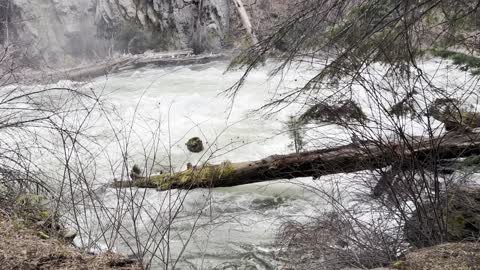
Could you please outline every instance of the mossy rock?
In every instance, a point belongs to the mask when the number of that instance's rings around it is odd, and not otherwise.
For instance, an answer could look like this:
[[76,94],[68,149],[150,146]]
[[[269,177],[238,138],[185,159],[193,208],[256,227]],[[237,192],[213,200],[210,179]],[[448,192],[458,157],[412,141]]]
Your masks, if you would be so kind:
[[186,144],[188,150],[191,152],[195,153],[199,153],[203,151],[204,149],[203,142],[200,138],[196,137],[192,137],[194,138],[189,139]]
[[313,121],[322,122],[337,123],[350,122],[354,121],[361,122],[365,121],[367,118],[366,114],[362,111],[361,107],[354,101],[350,100],[342,100],[332,104],[328,104],[324,102],[321,102],[312,106],[304,113],[300,116],[298,121],[301,123],[307,124]]
[[32,221],[46,221],[52,217],[49,207],[49,200],[45,196],[36,194],[26,193],[21,195],[16,199],[15,204],[15,208],[27,218]]
[[51,207],[50,200],[46,196],[30,193],[20,194],[16,200],[14,206],[15,212],[21,220],[23,220],[24,225],[30,227],[34,226],[51,232],[54,232],[58,230],[62,227],[57,216]]
[[393,267],[394,269],[403,270],[411,270],[411,269],[407,264],[405,261],[397,261],[393,263],[392,262],[391,267]]
[[478,75],[480,72],[480,58],[476,56],[454,51],[440,49],[436,49],[431,51],[433,56],[442,58],[452,60],[453,64],[459,67],[460,70],[466,71],[470,71],[474,75]]
[[[407,240],[415,247],[425,247],[445,241],[472,241],[480,238],[480,188],[462,188],[454,191],[450,191],[448,195],[441,196],[441,200],[437,208],[430,205],[425,206],[425,213],[419,214],[416,210],[410,219],[405,223],[405,235]],[[435,216],[439,216],[446,226],[446,230],[440,225]]]
[[462,161],[461,161],[459,165],[460,169],[469,169],[474,171],[478,171],[480,168],[480,156],[478,155],[474,156],[471,156],[466,158]]
[[462,104],[459,100],[455,99],[445,98],[441,98],[435,100],[429,107],[429,114],[435,119],[443,123],[444,123],[446,131],[464,131],[474,129],[480,127],[480,112],[476,112],[468,111],[462,108]]

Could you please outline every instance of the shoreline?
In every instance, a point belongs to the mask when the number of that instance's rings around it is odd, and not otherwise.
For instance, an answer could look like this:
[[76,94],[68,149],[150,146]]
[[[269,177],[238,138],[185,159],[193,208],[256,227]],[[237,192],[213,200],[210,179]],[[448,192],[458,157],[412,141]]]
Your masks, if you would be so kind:
[[230,59],[233,55],[233,51],[224,51],[217,53],[213,53],[194,55],[192,51],[176,51],[172,52],[148,53],[136,55],[122,55],[115,58],[106,59],[92,64],[88,64],[70,68],[55,70],[32,70],[28,69],[12,70],[11,75],[0,86],[7,86],[13,84],[23,84],[27,85],[42,84],[53,84],[62,80],[85,81],[107,75],[116,73],[127,70],[132,70],[151,65],[159,67],[177,66],[208,63],[213,61],[226,60]]

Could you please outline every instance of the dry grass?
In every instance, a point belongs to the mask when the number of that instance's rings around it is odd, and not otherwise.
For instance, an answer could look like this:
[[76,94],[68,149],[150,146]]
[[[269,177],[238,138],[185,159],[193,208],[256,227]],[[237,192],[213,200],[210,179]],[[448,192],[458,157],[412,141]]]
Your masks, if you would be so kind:
[[58,239],[51,237],[47,238],[47,235],[38,230],[31,228],[25,226],[21,219],[13,218],[0,213],[0,268],[3,269],[85,269],[121,269],[125,270],[130,269],[143,269],[140,265],[130,260],[115,254],[108,253],[98,256],[86,254],[74,247]]
[[480,243],[470,242],[466,242],[464,243],[449,243],[419,250],[406,255],[406,266],[402,269],[411,270],[475,270],[480,269]]

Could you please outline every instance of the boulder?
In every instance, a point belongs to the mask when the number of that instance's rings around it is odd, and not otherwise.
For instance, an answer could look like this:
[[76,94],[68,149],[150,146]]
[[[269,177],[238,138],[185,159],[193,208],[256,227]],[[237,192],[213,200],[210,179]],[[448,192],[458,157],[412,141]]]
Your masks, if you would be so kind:
[[77,235],[77,231],[71,229],[67,229],[65,228],[59,232],[60,236],[68,243],[73,243],[74,240]]
[[423,211],[416,210],[405,225],[405,235],[408,242],[416,247],[425,247],[448,241],[476,241],[480,236],[480,188],[474,187],[462,188],[450,192],[446,195],[441,196],[439,204],[435,207],[432,205],[426,205]]
[[204,149],[203,143],[201,139],[197,137],[192,137],[194,138],[189,139],[186,144],[187,148],[190,152],[197,153],[199,153],[203,151]]
[[440,122],[444,123],[446,131],[468,131],[480,127],[480,113],[475,111],[476,110],[471,111],[464,106],[459,100],[451,98],[439,98],[432,103],[429,108],[429,115]]

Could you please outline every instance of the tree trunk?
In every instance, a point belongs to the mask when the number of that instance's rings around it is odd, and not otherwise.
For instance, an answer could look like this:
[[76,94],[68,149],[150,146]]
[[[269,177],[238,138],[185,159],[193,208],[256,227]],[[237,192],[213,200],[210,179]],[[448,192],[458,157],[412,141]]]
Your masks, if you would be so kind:
[[225,162],[219,165],[207,165],[197,169],[191,169],[173,174],[165,174],[138,178],[132,181],[121,181],[115,182],[111,185],[118,188],[134,186],[144,188],[157,188],[162,190],[176,188],[187,189],[209,187],[226,187],[280,179],[288,179],[311,176],[318,177],[331,174],[344,173],[381,168],[397,163],[401,160],[417,162],[430,169],[437,170],[434,160],[447,159],[476,155],[480,155],[480,134],[473,133],[465,134],[456,134],[452,133],[445,136],[431,139],[420,137],[413,137],[402,142],[387,144],[376,142],[368,142],[337,147],[333,148],[286,155],[274,155],[261,160],[241,163],[235,163]]
[[257,44],[258,40],[254,32],[253,33],[253,28],[250,19],[246,10],[244,7],[242,0],[233,0],[234,3],[237,9],[241,19],[243,25],[253,45]]

